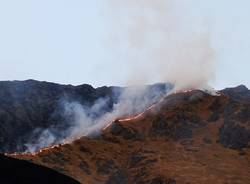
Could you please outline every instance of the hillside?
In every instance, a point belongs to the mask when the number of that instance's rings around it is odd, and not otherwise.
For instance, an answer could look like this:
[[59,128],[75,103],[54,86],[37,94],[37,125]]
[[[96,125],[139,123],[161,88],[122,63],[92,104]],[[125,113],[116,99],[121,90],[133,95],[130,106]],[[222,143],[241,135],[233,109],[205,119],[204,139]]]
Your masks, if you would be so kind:
[[[23,152],[27,150],[27,143],[38,140],[45,130],[49,130],[49,132],[45,132],[44,137],[48,138],[52,133],[54,138],[47,142],[42,143],[41,147],[60,143],[61,140],[69,136],[71,128],[75,126],[72,114],[65,112],[65,104],[76,103],[85,108],[90,108],[101,100],[105,101],[97,112],[96,111],[88,115],[97,118],[108,112],[112,111],[115,104],[119,103],[119,100],[127,88],[115,87],[106,87],[94,88],[91,86],[86,84],[77,86],[54,84],[56,83],[43,82],[32,80],[28,80],[26,81],[0,81],[0,153]],[[150,95],[152,101],[148,101],[149,104],[158,100],[158,98],[165,94],[167,88],[171,88],[171,85],[161,84],[155,84],[157,85],[145,86],[144,93],[137,96],[132,96],[136,99],[145,98]]]
[[166,97],[158,103],[140,115],[123,119],[118,119],[111,123],[107,127],[103,129],[101,135],[94,138],[83,137],[70,144],[61,145],[51,148],[45,149],[35,154],[12,155],[12,156],[23,159],[52,168],[76,179],[82,183],[94,184],[98,183],[115,184],[137,183],[140,184],[176,184],[199,183],[209,184],[213,183],[220,184],[247,184],[250,180],[250,111],[250,92],[244,85],[239,87],[222,90],[217,95],[213,96],[202,91],[196,90],[173,94]]

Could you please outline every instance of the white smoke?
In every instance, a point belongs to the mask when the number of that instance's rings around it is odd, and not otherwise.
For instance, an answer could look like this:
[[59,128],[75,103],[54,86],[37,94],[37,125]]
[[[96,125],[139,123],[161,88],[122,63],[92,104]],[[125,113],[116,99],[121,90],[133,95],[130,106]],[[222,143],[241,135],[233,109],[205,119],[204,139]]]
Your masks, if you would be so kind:
[[[134,115],[140,113],[144,111],[151,105],[157,102],[166,95],[172,90],[173,86],[169,84],[158,84],[151,86],[136,86],[124,88],[122,90],[118,96],[118,101],[114,103],[112,109],[107,110],[108,104],[110,103],[109,98],[101,98],[96,100],[92,106],[81,105],[79,101],[72,101],[72,99],[62,99],[59,104],[60,108],[62,105],[61,116],[67,121],[67,127],[59,134],[57,129],[52,127],[44,130],[38,129],[34,131],[34,135],[32,135],[30,139],[31,141],[24,145],[26,146],[26,152],[34,152],[46,147],[53,145],[72,141],[77,139],[83,136],[95,136],[100,134],[100,130],[113,121],[118,118],[126,117]],[[114,95],[115,94],[120,92],[113,91]]]
[[150,89],[146,86],[134,87],[130,87],[126,88],[121,94],[117,103],[113,104],[113,107],[111,111],[103,112],[101,116],[95,118],[95,113],[102,111],[107,106],[108,100],[103,98],[99,99],[95,102],[93,106],[89,107],[85,107],[77,102],[69,102],[64,103],[64,106],[66,114],[64,115],[74,117],[74,121],[72,121],[73,125],[68,137],[73,139],[78,138],[82,136],[86,136],[97,133],[104,127],[109,123],[118,118],[134,115],[143,111],[163,97],[172,89],[168,84],[164,90],[160,90],[157,88],[152,88]]
[[[165,82],[170,82],[175,84],[177,90],[182,89],[198,88],[201,89],[206,88],[210,81],[214,79],[215,68],[215,52],[211,43],[209,26],[207,18],[197,11],[198,7],[190,6],[190,0],[185,1],[167,0],[107,0],[106,7],[104,10],[105,19],[110,29],[107,30],[107,40],[112,49],[112,53],[117,56],[116,60],[119,62],[126,62],[129,71],[128,78],[128,83],[136,84],[147,83],[152,81]],[[199,4],[192,2],[191,5]]]
[[26,150],[25,152],[27,152],[31,153],[36,152],[36,151],[46,147],[50,146],[54,144],[56,140],[56,136],[52,133],[50,129],[42,129],[38,128],[33,132],[34,136],[35,134],[39,134],[38,138],[37,139],[33,138],[32,137],[31,141],[25,144]]
[[[208,84],[214,77],[214,61],[215,53],[211,44],[209,27],[206,23],[206,18],[192,13],[195,7],[191,8],[186,6],[188,1],[162,0],[106,0],[106,7],[104,11],[105,20],[110,29],[107,30],[108,34],[108,41],[112,47],[112,51],[117,57],[117,62],[125,62],[130,72],[127,78],[128,84],[136,85],[153,81],[168,82],[175,84],[175,90],[188,89],[196,88],[201,89],[207,88]],[[143,111],[152,104],[156,102],[162,97],[167,94],[167,90],[163,93],[158,89],[148,94],[145,87],[130,87],[125,90],[119,98],[119,100],[110,111],[103,111],[102,116],[96,116],[96,113],[100,113],[107,105],[109,99],[98,99],[92,107],[84,106],[76,101],[64,101],[64,107],[63,114],[67,117],[73,117],[69,129],[65,130],[65,139],[60,139],[59,143],[65,140],[68,141],[97,132],[110,122],[119,117],[133,115]],[[36,144],[28,144],[31,151],[51,143],[44,141],[42,136]],[[58,140],[55,134],[56,140]]]

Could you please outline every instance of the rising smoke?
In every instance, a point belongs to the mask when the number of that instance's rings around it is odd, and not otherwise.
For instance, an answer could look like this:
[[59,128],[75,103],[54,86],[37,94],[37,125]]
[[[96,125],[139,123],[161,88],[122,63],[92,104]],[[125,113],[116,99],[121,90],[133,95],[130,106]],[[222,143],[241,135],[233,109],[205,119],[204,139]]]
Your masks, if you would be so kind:
[[170,82],[175,84],[177,90],[184,89],[197,88],[202,89],[207,87],[210,81],[214,79],[215,66],[215,52],[212,46],[208,21],[206,17],[199,12],[199,3],[195,3],[190,0],[186,1],[164,0],[108,0],[104,14],[108,23],[110,28],[107,32],[109,44],[112,48],[112,53],[116,50],[117,61],[126,62],[129,70],[128,79],[128,84],[140,84],[154,81],[163,82]]
[[[206,89],[209,83],[214,77],[215,53],[211,44],[209,28],[206,23],[205,17],[194,15],[193,11],[196,7],[191,8],[187,5],[189,1],[159,0],[106,0],[104,12],[105,21],[110,28],[107,31],[107,37],[108,45],[112,47],[112,53],[115,53],[118,62],[126,62],[129,73],[127,79],[128,85],[137,85],[154,81],[174,83],[175,90],[190,89]],[[167,94],[172,87],[168,86],[162,91],[157,88],[151,91],[146,87],[135,87],[127,88],[120,94],[118,102],[114,103],[112,109],[105,110],[110,99],[98,99],[93,106],[85,106],[76,101],[68,101],[63,98],[63,108],[62,115],[66,118],[71,117],[70,125],[60,138],[54,134],[55,130],[47,130],[41,133],[41,137],[36,142],[26,144],[28,152],[33,152],[44,147],[64,142],[70,141],[82,136],[89,136],[98,131],[110,122],[117,118],[132,115],[141,112]],[[43,138],[49,136],[49,141]],[[97,112],[101,114],[100,116],[96,115]]]
[[[113,101],[109,98],[99,98],[90,106],[85,105],[73,99],[63,98],[58,102],[58,107],[61,118],[66,121],[61,122],[64,128],[63,130],[56,127],[51,127],[44,130],[40,129],[36,129],[30,137],[30,141],[25,144],[26,150],[25,152],[35,152],[43,148],[57,144],[67,143],[77,139],[83,136],[87,136],[91,137],[99,135],[101,129],[111,122],[118,118],[126,117],[137,114],[146,110],[150,106],[158,101],[169,93],[174,87],[170,84],[154,84],[156,85],[144,86],[134,86],[125,88],[113,89],[113,95],[117,97],[118,101]],[[110,103],[113,104],[111,108],[109,107]]]

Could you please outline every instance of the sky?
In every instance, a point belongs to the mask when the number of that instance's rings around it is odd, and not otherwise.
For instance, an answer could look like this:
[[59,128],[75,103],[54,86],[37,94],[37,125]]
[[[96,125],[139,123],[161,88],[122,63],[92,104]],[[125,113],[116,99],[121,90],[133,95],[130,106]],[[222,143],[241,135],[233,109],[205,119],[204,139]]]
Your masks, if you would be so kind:
[[[112,11],[112,7],[107,9],[111,0],[36,0],[7,0],[9,1],[0,0],[0,80],[22,80],[31,79],[76,85],[85,83],[89,83],[96,87],[106,85],[127,85],[127,77],[131,69],[128,62],[122,58],[129,50],[121,54],[107,41],[110,35],[106,33],[113,29],[114,24],[110,24],[110,17],[108,11]],[[246,0],[212,0],[208,1],[192,0],[187,0],[184,8],[189,10],[194,14],[189,17],[205,17],[205,23],[209,28],[209,32],[212,45],[216,55],[215,77],[210,83],[214,88],[219,89],[244,84],[250,87],[250,22],[250,1]],[[159,82],[152,77],[152,81],[147,81],[150,83]],[[179,0],[180,6],[183,1]],[[120,44],[124,44],[121,40]]]

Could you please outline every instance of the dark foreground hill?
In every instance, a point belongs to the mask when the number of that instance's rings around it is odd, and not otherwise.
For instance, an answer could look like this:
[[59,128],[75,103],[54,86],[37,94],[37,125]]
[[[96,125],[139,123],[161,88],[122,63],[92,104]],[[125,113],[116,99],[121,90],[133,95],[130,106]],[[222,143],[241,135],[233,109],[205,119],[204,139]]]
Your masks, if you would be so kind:
[[236,88],[226,89],[222,91],[217,95],[213,96],[202,91],[196,90],[169,95],[157,104],[138,116],[131,117],[124,119],[118,119],[102,130],[101,136],[94,139],[84,137],[71,143],[47,149],[35,154],[15,155],[15,157],[28,160],[35,163],[47,166],[72,177],[83,183],[94,184],[98,183],[103,184],[198,184],[248,184],[250,180],[250,92],[245,86],[240,86]]
[[26,161],[14,159],[15,158],[10,158],[3,155],[0,155],[0,183],[3,184],[80,184],[77,181],[69,177],[59,173],[51,169],[33,164]]
[[[28,80],[26,81],[0,81],[0,152],[22,152],[26,150],[25,144],[30,141],[38,139],[43,130],[49,129],[54,133],[56,138],[52,143],[56,143],[67,136],[66,132],[73,126],[71,117],[64,114],[63,105],[64,102],[76,102],[85,107],[92,107],[98,99],[105,99],[105,103],[99,111],[94,114],[96,117],[100,116],[104,113],[112,111],[113,106],[118,102],[120,97],[126,88],[114,87],[106,87],[94,88],[91,86],[86,84],[77,86],[67,85],[61,85],[53,83],[34,81],[36,80]],[[147,86],[145,93],[137,98],[143,98],[151,94],[153,100],[155,92],[156,90],[158,97],[164,95],[167,87],[171,87],[169,84],[166,88],[166,84],[156,84],[158,85]]]

